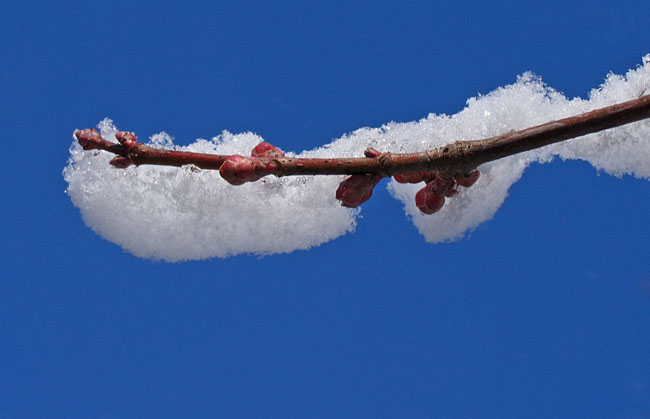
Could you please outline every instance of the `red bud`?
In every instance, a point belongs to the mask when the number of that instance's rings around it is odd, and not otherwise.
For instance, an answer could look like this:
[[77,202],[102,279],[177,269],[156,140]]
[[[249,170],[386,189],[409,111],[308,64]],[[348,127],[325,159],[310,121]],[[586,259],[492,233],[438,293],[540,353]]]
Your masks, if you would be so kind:
[[447,181],[439,177],[437,177],[427,184],[430,186],[433,193],[439,196],[443,196],[446,194],[447,190]]
[[91,128],[89,129],[78,130],[74,133],[77,138],[78,142],[84,150],[92,150],[99,149],[97,143],[103,139],[95,129]]
[[445,179],[441,177],[437,176],[432,181],[428,183],[431,187],[434,193],[439,196],[444,196],[451,197],[457,194],[458,192],[456,188],[456,182],[453,178]]
[[225,180],[233,185],[240,185],[249,182],[255,181],[267,175],[272,174],[277,169],[277,165],[273,162],[267,163],[262,162],[258,157],[246,157],[238,155],[233,155],[228,157],[220,167],[220,174]]
[[251,158],[238,155],[232,155],[227,158],[220,168],[220,174],[226,181],[233,185],[239,185],[257,180],[262,177],[254,171],[255,161]]
[[342,206],[353,208],[357,207],[369,199],[372,195],[373,189],[382,178],[380,175],[352,175],[340,183],[336,192],[336,199],[340,200]]
[[371,147],[369,147],[364,151],[364,155],[369,158],[374,158],[379,157],[382,153],[379,151]]
[[280,158],[285,156],[282,151],[271,144],[267,142],[262,142],[252,149],[251,156],[255,157],[264,158]]
[[133,162],[127,158],[118,156],[110,160],[109,164],[117,168],[122,169],[126,168],[134,164],[133,163]]
[[432,214],[440,210],[443,206],[445,201],[445,197],[437,195],[433,190],[431,183],[425,186],[425,187],[418,191],[415,197],[416,206],[419,208],[422,213],[427,214]]
[[458,185],[465,187],[469,187],[473,185],[478,179],[480,175],[480,173],[478,170],[474,169],[468,173],[462,174],[457,175],[456,178]]
[[123,145],[127,147],[130,147],[136,143],[137,143],[137,138],[134,133],[130,132],[122,131],[120,131],[115,134],[116,139]]

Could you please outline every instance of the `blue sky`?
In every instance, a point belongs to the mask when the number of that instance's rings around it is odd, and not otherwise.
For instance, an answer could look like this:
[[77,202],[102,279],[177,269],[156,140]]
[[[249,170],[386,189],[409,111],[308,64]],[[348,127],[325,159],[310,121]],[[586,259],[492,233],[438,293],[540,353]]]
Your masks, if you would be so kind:
[[0,282],[0,417],[322,416],[509,417],[644,417],[650,413],[650,182],[600,174],[588,163],[572,161],[530,166],[495,216],[458,243],[427,244],[383,186],[364,207],[356,231],[307,251],[265,257],[245,256],[173,264],[139,259],[89,230],[64,191],[67,185],[62,176],[73,129],[95,126],[104,116],[145,138],[164,130],[181,145],[222,132],[252,131],[287,150],[311,149],[360,127],[418,120],[431,112],[453,114],[464,108],[466,99],[515,81],[518,75],[530,69],[568,97],[585,96],[611,71],[620,74],[638,65],[650,49],[647,5],[642,2],[463,3],[315,2],[232,3],[88,2],[18,2],[5,7],[0,28],[0,96],[4,104],[0,120],[5,145],[2,190],[2,278]]

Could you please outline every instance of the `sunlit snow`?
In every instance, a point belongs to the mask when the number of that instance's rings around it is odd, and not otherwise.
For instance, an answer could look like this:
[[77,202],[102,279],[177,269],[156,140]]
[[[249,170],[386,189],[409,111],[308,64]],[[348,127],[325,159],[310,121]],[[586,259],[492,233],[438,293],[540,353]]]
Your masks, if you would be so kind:
[[[153,166],[130,167],[124,170],[114,168],[107,163],[114,156],[106,152],[83,151],[74,140],[64,176],[69,185],[67,191],[74,205],[79,208],[86,224],[101,236],[117,244],[137,256],[172,261],[229,256],[244,253],[266,255],[313,247],[353,231],[360,211],[341,207],[334,195],[342,176],[265,178],[261,181],[232,187],[215,171]],[[422,120],[408,123],[389,123],[379,128],[362,128],[318,149],[294,153],[301,157],[331,157],[360,156],[368,145],[382,151],[409,152],[434,148],[459,140],[482,139],[628,100],[650,93],[650,55],[646,55],[642,65],[623,76],[609,75],[601,87],[592,91],[587,99],[569,99],[546,85],[531,73],[522,74],[514,84],[499,88],[489,94],[469,99],[466,108],[452,116],[431,114]],[[455,241],[481,223],[492,218],[507,196],[509,187],[519,179],[530,162],[549,162],[555,157],[586,160],[598,169],[616,176],[629,174],[650,180],[650,121],[646,120],[513,156],[480,166],[481,176],[477,184],[447,202],[441,211],[433,215],[421,215],[412,198],[422,185],[399,184],[391,180],[388,187],[393,196],[403,202],[405,212],[428,242]],[[187,146],[176,146],[165,132],[151,137],[149,145],[196,152],[247,155],[263,138],[252,133],[234,134],[226,132],[209,140],[199,140]],[[99,124],[102,136],[113,141],[117,128],[107,119]]]

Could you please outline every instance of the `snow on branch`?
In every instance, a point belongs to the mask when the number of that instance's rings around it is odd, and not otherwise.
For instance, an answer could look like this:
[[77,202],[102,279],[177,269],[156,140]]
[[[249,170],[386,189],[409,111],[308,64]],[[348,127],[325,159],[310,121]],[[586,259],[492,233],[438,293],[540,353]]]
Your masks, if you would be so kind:
[[[422,171],[432,171],[452,173],[467,172],[481,164],[569,139],[616,127],[650,117],[650,94],[636,99],[528,128],[510,132],[483,140],[460,141],[432,150],[415,153],[376,153],[372,152],[364,158],[289,158],[268,143],[261,143],[257,147],[272,148],[274,155],[261,155],[254,148],[252,156],[234,160],[249,162],[250,167],[232,168],[233,173],[257,172],[261,176],[246,181],[254,181],[266,175],[282,176],[303,175],[379,175],[385,177]],[[134,133],[119,131],[115,135],[120,145],[106,140],[93,128],[75,131],[75,136],[84,150],[105,150],[128,160],[112,160],[112,165],[122,169],[131,165],[160,165],[181,167],[190,164],[202,169],[219,170],[225,162],[232,162],[233,155],[221,155],[158,149],[138,142]],[[242,183],[229,182],[236,185]]]
[[[138,142],[134,133],[119,131],[115,135],[120,145],[103,139],[95,129],[76,130],[75,135],[84,150],[100,149],[116,154],[119,158],[111,160],[112,165],[122,169],[131,165],[163,165],[180,167],[189,164],[205,169],[221,170],[222,176],[233,185],[254,181],[268,175],[282,176],[303,175],[378,175],[385,177],[416,172],[467,173],[482,164],[558,142],[634,122],[650,117],[650,94],[636,99],[555,121],[481,140],[467,141],[458,141],[440,148],[416,153],[380,153],[369,147],[365,158],[290,158],[268,143],[261,143],[253,149],[251,157],[235,155],[218,155],[158,149]],[[260,154],[256,151],[260,146],[272,151],[273,155]],[[222,170],[225,162],[227,170]]]
[[[167,134],[155,135],[148,144],[140,143],[132,132],[118,131],[109,119],[100,124],[101,134],[93,129],[75,131],[76,144],[71,150],[71,160],[63,174],[70,185],[67,192],[82,212],[85,222],[102,235],[139,256],[160,258],[171,261],[229,256],[240,253],[268,254],[309,248],[354,230],[360,205],[371,197],[374,187],[384,178],[393,178],[387,189],[404,203],[406,212],[429,242],[454,240],[492,216],[506,197],[509,186],[519,179],[531,161],[548,162],[555,157],[588,160],[596,167],[618,176],[627,173],[650,179],[650,124],[646,121],[625,125],[650,117],[650,56],[645,56],[643,65],[624,76],[610,75],[602,87],[592,92],[590,100],[569,100],[527,72],[515,84],[498,89],[489,94],[468,100],[468,107],[454,116],[434,115],[413,123],[392,123],[378,129],[362,128],[320,149],[294,154],[281,151],[255,134],[224,134],[209,141],[201,140],[187,147],[175,146]],[[357,157],[365,148],[365,157]]]

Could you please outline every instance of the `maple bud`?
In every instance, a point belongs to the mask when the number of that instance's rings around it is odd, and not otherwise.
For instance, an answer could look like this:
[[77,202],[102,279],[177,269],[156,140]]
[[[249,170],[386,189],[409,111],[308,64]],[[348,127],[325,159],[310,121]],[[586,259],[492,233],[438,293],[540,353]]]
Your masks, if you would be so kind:
[[433,187],[431,183],[428,183],[425,187],[418,191],[415,197],[416,206],[419,208],[422,213],[427,214],[432,214],[440,210],[443,206],[445,201],[445,197],[439,195],[434,192]]
[[458,174],[455,178],[458,185],[465,187],[469,187],[473,185],[478,179],[481,173],[476,169],[471,171],[463,174]]
[[262,176],[255,172],[255,163],[258,159],[254,157],[246,157],[238,155],[232,155],[227,158],[221,166],[219,170],[221,176],[228,182],[233,185],[240,185],[249,182],[255,181],[261,178]]
[[118,131],[120,132],[115,133],[115,136],[118,141],[123,145],[127,147],[130,147],[137,143],[137,138],[134,133],[130,132],[122,131]]
[[369,158],[374,158],[379,157],[382,153],[379,151],[371,147],[369,147],[364,150],[364,155]]
[[78,130],[74,133],[77,138],[78,142],[84,150],[94,150],[99,148],[96,144],[102,139],[99,133],[95,129],[92,128],[88,129]]
[[122,157],[118,156],[109,161],[109,164],[115,167],[116,168],[123,169],[133,165],[133,162],[129,159],[125,157]]
[[262,142],[255,146],[252,151],[251,154],[252,157],[267,158],[280,158],[286,156],[282,151],[271,144],[267,142]]
[[220,167],[219,171],[222,177],[228,182],[233,185],[240,185],[249,182],[255,181],[267,175],[272,174],[279,168],[274,162],[266,163],[262,162],[258,157],[248,157],[237,155],[233,155],[228,157]]
[[356,208],[372,196],[373,189],[382,178],[380,175],[352,175],[340,183],[336,192],[336,199],[340,200],[343,207]]

